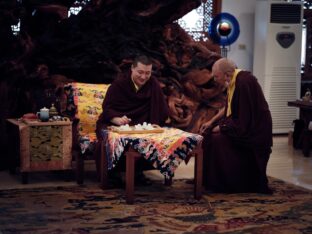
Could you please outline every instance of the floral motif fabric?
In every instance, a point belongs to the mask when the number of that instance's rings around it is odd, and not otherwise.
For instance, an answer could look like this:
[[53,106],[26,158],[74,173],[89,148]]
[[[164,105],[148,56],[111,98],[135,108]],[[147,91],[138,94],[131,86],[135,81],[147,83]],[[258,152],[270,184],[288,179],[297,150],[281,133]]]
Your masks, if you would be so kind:
[[95,134],[96,122],[102,110],[102,104],[109,85],[103,84],[93,84],[77,83],[73,83],[74,95],[74,102],[77,107],[76,116],[79,120],[79,132],[81,136],[89,135],[91,141],[94,141],[96,138]]
[[108,169],[112,169],[116,164],[120,158],[128,144],[132,146],[136,150],[157,169],[167,178],[174,176],[174,172],[181,162],[186,159],[188,154],[202,141],[203,137],[197,134],[190,133],[174,128],[165,128],[163,133],[133,134],[121,134],[111,131],[103,130],[103,135],[107,140],[106,149],[106,153],[108,164]]
[[95,135],[96,123],[98,117],[102,111],[102,104],[106,93],[109,86],[108,84],[94,84],[74,82],[66,85],[65,90],[67,94],[67,107],[66,109],[67,113],[73,117],[73,115],[79,120],[79,124],[78,129],[80,138],[79,142],[82,153],[84,153],[88,149],[92,148],[91,145],[96,142],[96,133]]

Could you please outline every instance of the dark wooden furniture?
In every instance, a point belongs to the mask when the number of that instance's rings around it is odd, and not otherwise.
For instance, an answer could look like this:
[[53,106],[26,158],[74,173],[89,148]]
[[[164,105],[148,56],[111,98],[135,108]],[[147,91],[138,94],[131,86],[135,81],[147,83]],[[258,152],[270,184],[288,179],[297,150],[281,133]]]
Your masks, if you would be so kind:
[[288,101],[288,106],[291,106],[296,107],[300,109],[300,120],[301,118],[304,122],[304,129],[301,137],[302,139],[302,150],[305,157],[308,157],[309,155],[310,148],[311,144],[311,140],[312,132],[310,129],[309,131],[309,124],[311,120],[312,122],[312,101],[307,101],[297,100],[295,101]]
[[26,122],[15,119],[7,119],[10,139],[16,150],[10,155],[11,159],[10,168],[12,171],[14,167],[19,167],[22,177],[22,183],[28,183],[28,173],[36,171],[65,170],[72,170],[72,123],[69,121],[62,121],[48,122],[32,121]]

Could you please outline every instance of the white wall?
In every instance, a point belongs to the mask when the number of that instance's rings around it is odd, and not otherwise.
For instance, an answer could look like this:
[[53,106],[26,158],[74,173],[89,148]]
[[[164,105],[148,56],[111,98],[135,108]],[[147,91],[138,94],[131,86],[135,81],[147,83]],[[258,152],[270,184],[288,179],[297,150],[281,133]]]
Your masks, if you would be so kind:
[[228,53],[227,57],[231,59],[236,63],[239,68],[251,71],[253,70],[253,60],[254,38],[254,24],[255,6],[256,0],[222,0],[222,12],[226,12],[232,14],[238,20],[240,27],[240,34],[237,40],[230,46],[230,50]]

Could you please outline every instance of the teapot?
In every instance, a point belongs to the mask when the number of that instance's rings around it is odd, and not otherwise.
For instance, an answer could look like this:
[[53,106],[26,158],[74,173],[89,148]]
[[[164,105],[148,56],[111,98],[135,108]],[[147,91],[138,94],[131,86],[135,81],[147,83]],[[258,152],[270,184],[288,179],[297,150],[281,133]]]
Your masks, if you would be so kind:
[[49,109],[45,107],[41,109],[40,108],[40,112],[37,112],[37,115],[41,121],[45,122],[49,120]]

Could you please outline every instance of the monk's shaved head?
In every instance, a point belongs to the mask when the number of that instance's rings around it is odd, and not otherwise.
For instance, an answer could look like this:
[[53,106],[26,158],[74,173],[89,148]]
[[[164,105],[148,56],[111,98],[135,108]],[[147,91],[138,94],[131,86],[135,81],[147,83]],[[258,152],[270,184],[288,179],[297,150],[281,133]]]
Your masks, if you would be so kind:
[[214,63],[214,64],[212,68],[215,71],[219,71],[224,73],[228,72],[232,73],[237,67],[235,63],[231,60],[226,58],[222,58],[218,60]]
[[215,62],[212,68],[212,75],[214,78],[214,80],[220,84],[225,86],[226,87],[228,86],[231,79],[234,73],[236,68],[237,68],[235,63],[232,61],[226,58],[221,58]]

